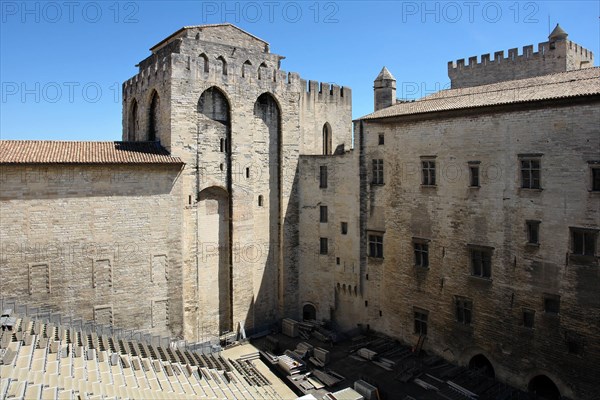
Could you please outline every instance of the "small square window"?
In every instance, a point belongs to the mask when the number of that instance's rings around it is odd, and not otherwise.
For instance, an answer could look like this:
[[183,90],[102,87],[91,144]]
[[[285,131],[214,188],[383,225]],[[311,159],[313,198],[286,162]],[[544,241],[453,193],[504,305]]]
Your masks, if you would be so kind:
[[341,222],[341,234],[346,235],[348,231],[348,223],[346,222]]
[[327,223],[328,221],[328,207],[326,206],[320,206],[320,222],[323,223]]
[[480,185],[480,181],[479,176],[480,178],[479,169],[479,165],[469,165],[470,181],[470,187],[479,187]]
[[414,309],[414,333],[421,335],[427,335],[428,328],[428,311],[419,309]]
[[491,277],[491,272],[492,248],[476,246],[470,248],[470,252],[471,272],[472,276],[490,279]]
[[528,220],[527,222],[526,220],[527,242],[529,244],[539,245],[539,229],[540,221]]
[[523,327],[532,329],[534,328],[535,316],[535,311],[530,309],[523,309],[523,322],[522,320]]
[[380,145],[384,145],[384,134],[380,133],[378,139],[378,144]]
[[472,314],[473,304],[471,299],[460,297],[456,297],[455,300],[456,320],[460,323],[466,325],[470,325],[472,321]]
[[320,238],[320,254],[324,255],[328,254],[328,239],[326,238]]
[[379,258],[383,258],[383,235],[371,234],[369,236],[368,234],[369,246],[369,255],[370,257]]
[[421,163],[422,169],[422,185],[427,186],[436,186],[436,164],[435,160],[431,159],[422,159]]
[[544,309],[545,313],[552,314],[559,314],[560,308],[560,296],[556,295],[545,295],[544,298]]
[[328,175],[327,170],[327,166],[320,166],[319,183],[319,187],[322,188],[327,188],[327,181]]
[[520,160],[521,182],[521,187],[528,189],[541,189],[541,158],[538,156],[534,157],[521,157]]
[[429,250],[427,241],[423,240],[417,240],[413,239],[414,261],[415,266],[419,267],[428,268],[429,266]]

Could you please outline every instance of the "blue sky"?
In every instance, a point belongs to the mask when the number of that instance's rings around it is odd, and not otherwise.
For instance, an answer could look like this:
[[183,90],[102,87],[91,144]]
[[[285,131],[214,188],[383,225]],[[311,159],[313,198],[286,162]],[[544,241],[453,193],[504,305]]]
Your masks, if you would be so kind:
[[238,2],[208,1],[69,1],[22,2],[1,0],[0,54],[1,107],[0,138],[5,139],[91,140],[121,140],[121,83],[136,74],[135,65],[150,54],[148,49],[183,26],[210,23],[231,22],[270,43],[272,52],[285,56],[281,69],[298,72],[305,78],[351,87],[353,91],[353,118],[372,112],[372,82],[385,64],[398,80],[398,97],[412,99],[448,87],[447,61],[547,41],[548,32],[559,22],[569,34],[569,39],[593,51],[598,66],[600,50],[600,1],[369,1],[260,1]]

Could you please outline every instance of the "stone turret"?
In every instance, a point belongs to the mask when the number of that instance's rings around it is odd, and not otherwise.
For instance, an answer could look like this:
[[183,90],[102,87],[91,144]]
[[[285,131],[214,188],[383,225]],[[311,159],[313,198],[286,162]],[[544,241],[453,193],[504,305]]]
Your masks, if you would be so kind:
[[377,111],[395,104],[396,100],[396,80],[389,70],[384,66],[374,82],[374,111]]

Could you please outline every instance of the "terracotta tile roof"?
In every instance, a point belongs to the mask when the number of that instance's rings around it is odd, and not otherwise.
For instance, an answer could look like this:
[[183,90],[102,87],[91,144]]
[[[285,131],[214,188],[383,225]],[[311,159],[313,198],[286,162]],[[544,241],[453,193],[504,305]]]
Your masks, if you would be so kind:
[[594,67],[578,70],[552,74],[536,77],[458,89],[447,89],[411,102],[398,103],[394,105],[359,118],[363,120],[368,120],[442,111],[465,109],[515,103],[533,102],[545,100],[567,98],[600,94],[600,67]]
[[56,163],[67,164],[183,164],[180,159],[172,156],[157,142],[98,142],[76,141],[37,141],[15,140],[0,140],[0,164],[22,164],[31,163],[52,164]]

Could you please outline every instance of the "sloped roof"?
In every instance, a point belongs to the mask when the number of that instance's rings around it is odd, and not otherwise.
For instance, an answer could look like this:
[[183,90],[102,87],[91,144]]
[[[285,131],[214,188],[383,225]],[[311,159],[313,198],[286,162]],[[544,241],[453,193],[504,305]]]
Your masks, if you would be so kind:
[[562,39],[566,39],[569,35],[562,29],[558,23],[557,23],[556,27],[553,30],[548,37],[550,40],[555,39],[559,40]]
[[552,74],[537,77],[501,82],[473,87],[444,90],[411,102],[399,103],[359,118],[363,120],[369,120],[444,111],[466,109],[507,104],[533,102],[545,100],[595,95],[600,95],[600,68],[595,67],[578,70]]
[[379,74],[375,80],[395,80],[395,78],[388,69],[384,66]]
[[197,25],[185,26],[170,35],[149,49],[153,52],[158,48],[178,35],[188,29],[201,28],[203,29],[208,28],[231,27],[241,32],[242,33],[251,37],[254,39],[264,43],[264,44],[268,45],[269,43],[262,39],[257,37],[246,31],[230,23],[222,23],[218,24],[213,24]]
[[181,159],[172,156],[157,142],[97,142],[75,141],[48,141],[0,140],[0,164],[53,164],[57,163],[64,164],[182,164]]

